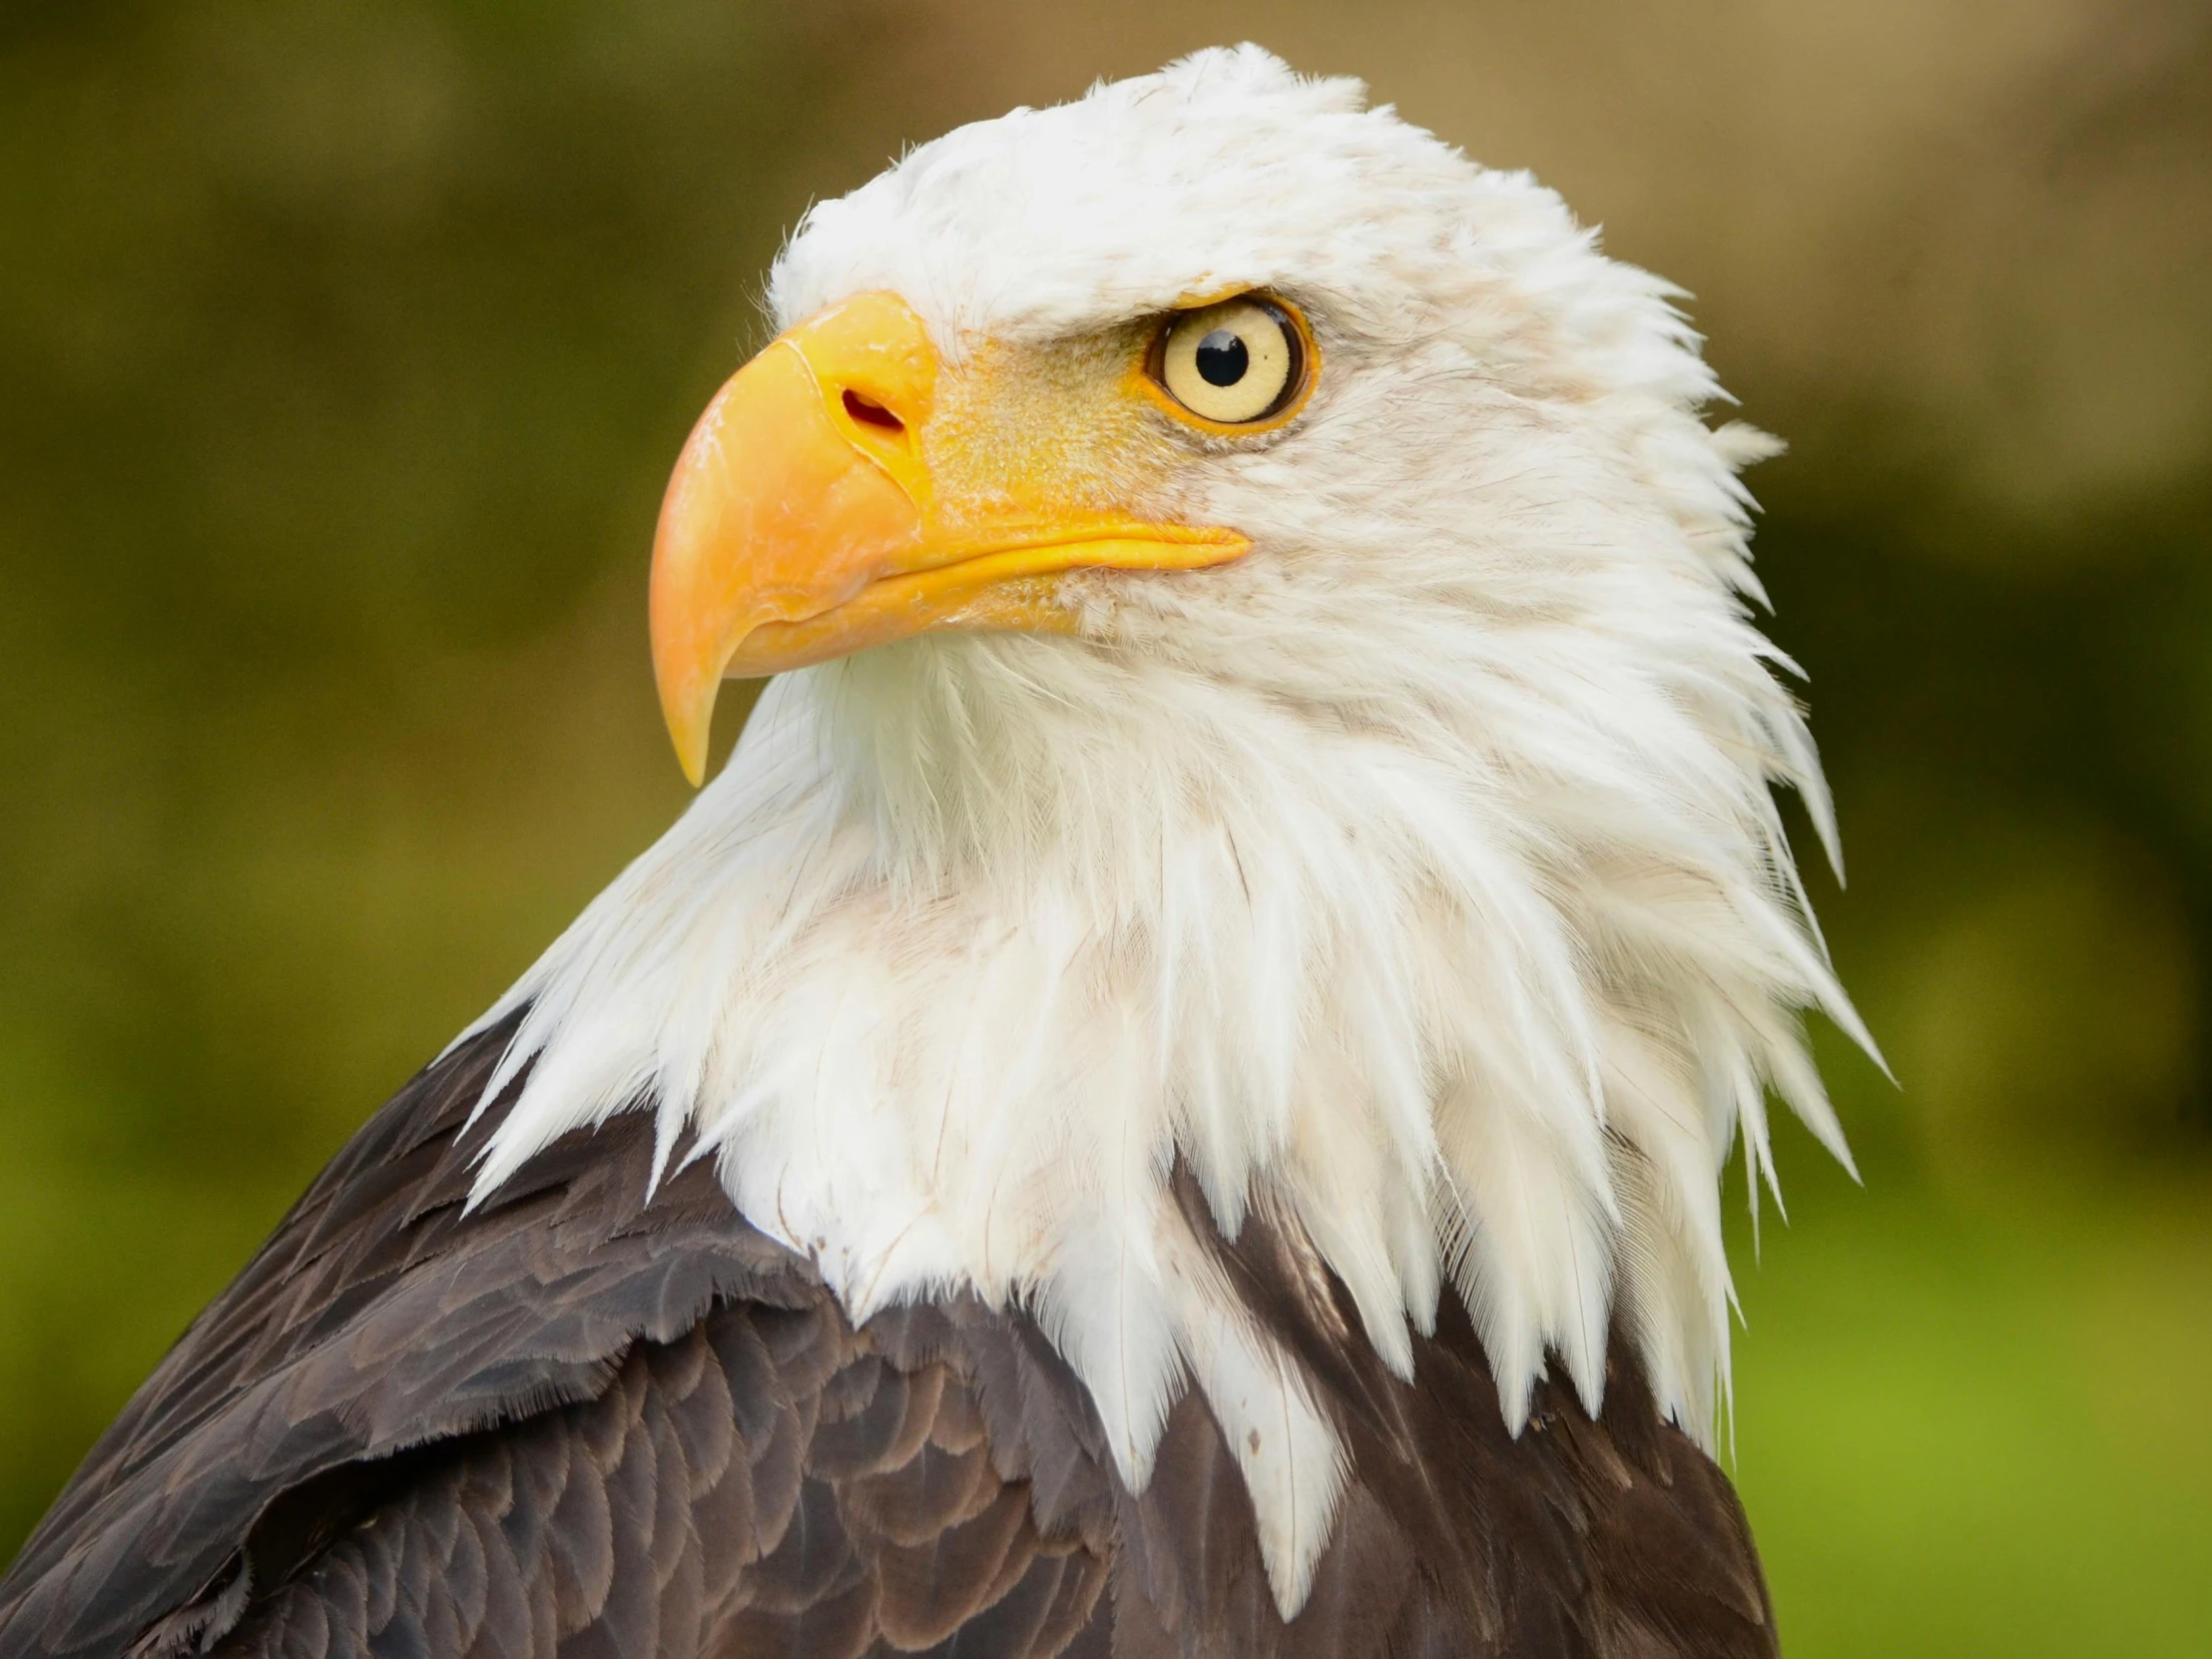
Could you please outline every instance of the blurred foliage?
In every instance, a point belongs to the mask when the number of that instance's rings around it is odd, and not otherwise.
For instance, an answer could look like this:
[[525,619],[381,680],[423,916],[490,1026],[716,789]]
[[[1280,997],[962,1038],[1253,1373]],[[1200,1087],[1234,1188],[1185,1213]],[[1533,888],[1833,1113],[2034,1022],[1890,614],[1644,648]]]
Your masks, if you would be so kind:
[[765,6],[694,0],[13,1],[0,26],[0,1549],[19,1536],[156,1357],[370,1107],[479,1009],[682,803],[643,659],[642,564],[662,478],[693,412],[760,333],[753,295],[783,226],[913,138],[1254,33],[1310,68],[1353,70],[1487,161],[1537,167],[1629,257],[1684,280],[1745,411],[1797,445],[1757,477],[1778,638],[1807,666],[1853,861],[1850,892],[1820,891],[1837,954],[1905,1088],[1822,1039],[1868,1183],[1857,1190],[1801,1137],[1784,1151],[1794,1229],[1744,1247],[1737,1461],[1794,1654],[2188,1652],[2212,1623],[2212,1438],[2201,1405],[2212,1355],[2212,34],[2201,8],[2063,0],[1736,7],[1243,4]]

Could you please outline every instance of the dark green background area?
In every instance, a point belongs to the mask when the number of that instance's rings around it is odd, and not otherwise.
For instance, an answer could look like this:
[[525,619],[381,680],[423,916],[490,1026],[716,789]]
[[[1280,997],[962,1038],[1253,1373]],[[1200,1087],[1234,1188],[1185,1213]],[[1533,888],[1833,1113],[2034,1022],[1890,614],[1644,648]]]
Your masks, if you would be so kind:
[[694,412],[762,333],[756,295],[778,238],[812,199],[851,188],[906,142],[1212,41],[1258,35],[1307,68],[1355,72],[1484,160],[1536,167],[1629,258],[1681,279],[1744,414],[1795,444],[1754,476],[1777,637],[1803,663],[1853,861],[1848,893],[1815,876],[1836,955],[1904,1085],[1819,1034],[1866,1187],[1792,1131],[1781,1149],[1791,1221],[1741,1242],[1735,1456],[1794,1655],[2201,1653],[2212,1610],[2212,29],[2202,8],[2151,4],[1564,5],[740,5],[691,0],[17,4],[0,13],[0,1542],[10,1549],[138,1380],[355,1124],[504,986],[686,799],[656,716],[643,644],[643,567],[662,480]]

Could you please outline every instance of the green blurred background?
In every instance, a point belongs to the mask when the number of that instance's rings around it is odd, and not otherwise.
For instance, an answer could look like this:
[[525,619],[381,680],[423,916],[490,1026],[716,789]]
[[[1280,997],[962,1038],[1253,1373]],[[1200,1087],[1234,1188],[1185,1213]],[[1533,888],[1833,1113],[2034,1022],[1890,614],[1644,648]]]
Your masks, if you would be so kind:
[[1309,69],[1350,72],[1487,162],[1535,168],[1627,257],[1683,281],[1743,412],[1795,444],[1755,476],[1779,639],[1807,665],[1854,866],[1849,894],[1820,889],[1836,952],[1905,1087],[1822,1035],[1867,1182],[1857,1190],[1800,1134],[1782,1149],[1792,1223],[1743,1248],[1736,1460],[1793,1655],[2203,1654],[2212,1628],[2212,18],[2204,7],[2108,0],[1278,5],[708,4],[706,0],[9,0],[0,19],[0,1553],[14,1543],[158,1355],[357,1122],[491,997],[684,803],[644,656],[643,567],[661,482],[691,417],[760,332],[760,277],[784,227],[914,140],[1214,41],[1256,36]]

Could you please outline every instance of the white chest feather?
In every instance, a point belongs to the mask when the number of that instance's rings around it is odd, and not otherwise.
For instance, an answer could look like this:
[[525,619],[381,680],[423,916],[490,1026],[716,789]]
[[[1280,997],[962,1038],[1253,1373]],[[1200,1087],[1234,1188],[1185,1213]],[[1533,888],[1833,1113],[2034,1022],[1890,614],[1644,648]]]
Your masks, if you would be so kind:
[[[1143,1486],[1168,1407],[1194,1380],[1246,1464],[1275,1590],[1287,1612],[1301,1603],[1342,1482],[1342,1450],[1295,1368],[1242,1313],[1167,1193],[1175,1160],[1188,1164],[1228,1236],[1257,1191],[1281,1200],[1358,1303],[1368,1341],[1402,1376],[1446,1282],[1467,1301],[1516,1429],[1549,1352],[1595,1410],[1616,1303],[1641,1341],[1661,1402],[1695,1435],[1709,1435],[1728,1343],[1716,1176],[1740,1118],[1763,1159],[1762,1080],[1783,1086],[1821,1130],[1834,1131],[1798,1045],[1793,1005],[1833,994],[1824,966],[1745,844],[1700,865],[1679,827],[1644,826],[1648,839],[1684,848],[1671,862],[1616,836],[1557,832],[1595,804],[1532,815],[1525,791],[1561,796],[1562,779],[1511,781],[1472,747],[1313,729],[1279,708],[1212,696],[1180,712],[1184,742],[1095,781],[1104,792],[1005,870],[917,867],[897,852],[881,792],[834,730],[870,692],[843,665],[775,682],[731,766],[678,826],[610,887],[493,1013],[531,1006],[501,1079],[535,1062],[478,1178],[486,1191],[563,1131],[649,1104],[668,1149],[688,1126],[748,1218],[815,1260],[856,1321],[889,1304],[960,1288],[1033,1311],[1092,1392],[1124,1479]],[[1161,730],[1187,685],[1120,685],[1132,730]],[[909,676],[944,647],[917,641]]]

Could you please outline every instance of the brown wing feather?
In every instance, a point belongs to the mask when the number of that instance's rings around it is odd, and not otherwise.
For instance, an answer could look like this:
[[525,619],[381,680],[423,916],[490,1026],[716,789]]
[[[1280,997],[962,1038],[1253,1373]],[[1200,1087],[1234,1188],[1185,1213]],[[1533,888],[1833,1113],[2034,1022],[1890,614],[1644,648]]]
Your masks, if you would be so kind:
[[[1349,1299],[1283,1214],[1264,1202],[1219,1259],[1258,1319],[1307,1367],[1354,1456],[1354,1476],[1306,1611],[1287,1626],[1275,1612],[1237,1462],[1197,1395],[1175,1407],[1148,1490],[1120,1486],[1086,1393],[1031,1320],[961,1299],[891,1312],[855,1332],[806,1264],[737,1217],[704,1165],[651,1190],[652,1120],[637,1112],[563,1139],[473,1213],[463,1208],[476,1154],[503,1107],[466,1121],[507,1033],[488,1031],[423,1073],[340,1154],[232,1288],[200,1319],[93,1452],[0,1586],[0,1657],[208,1652],[342,1659],[369,1653],[627,1659],[928,1652],[972,1656],[1361,1655],[1771,1655],[1772,1616],[1739,1507],[1721,1472],[1655,1411],[1627,1348],[1616,1342],[1608,1409],[1598,1423],[1547,1384],[1526,1433],[1506,1435],[1478,1342],[1455,1310],[1418,1347],[1414,1386],[1392,1379],[1361,1341]],[[1196,1188],[1178,1178],[1186,1215],[1214,1238]]]
[[[1243,1557],[1233,1546],[1203,1555],[1216,1577],[1199,1599],[1250,1610],[1244,1651],[1285,1654],[1469,1652],[1487,1655],[1699,1656],[1703,1659],[1767,1659],[1778,1651],[1771,1605],[1743,1511],[1724,1473],[1675,1425],[1660,1418],[1633,1345],[1616,1332],[1609,1354],[1606,1409],[1593,1421],[1558,1382],[1539,1382],[1529,1423],[1518,1437],[1507,1434],[1487,1361],[1463,1308],[1446,1296],[1433,1336],[1415,1341],[1413,1384],[1398,1382],[1363,1340],[1357,1307],[1284,1210],[1262,1197],[1234,1243],[1218,1239],[1196,1182],[1179,1169],[1174,1192],[1193,1231],[1208,1239],[1246,1306],[1306,1368],[1334,1409],[1353,1458],[1353,1486],[1304,1613],[1288,1627],[1212,1562]],[[1137,1508],[1140,1523],[1161,1539],[1146,1560],[1190,1560],[1175,1531],[1198,1500],[1169,1501],[1158,1481]],[[1170,1429],[1180,1456],[1205,1463],[1204,1490],[1219,1493],[1229,1454],[1219,1435]],[[1168,1478],[1199,1484],[1188,1469]]]

